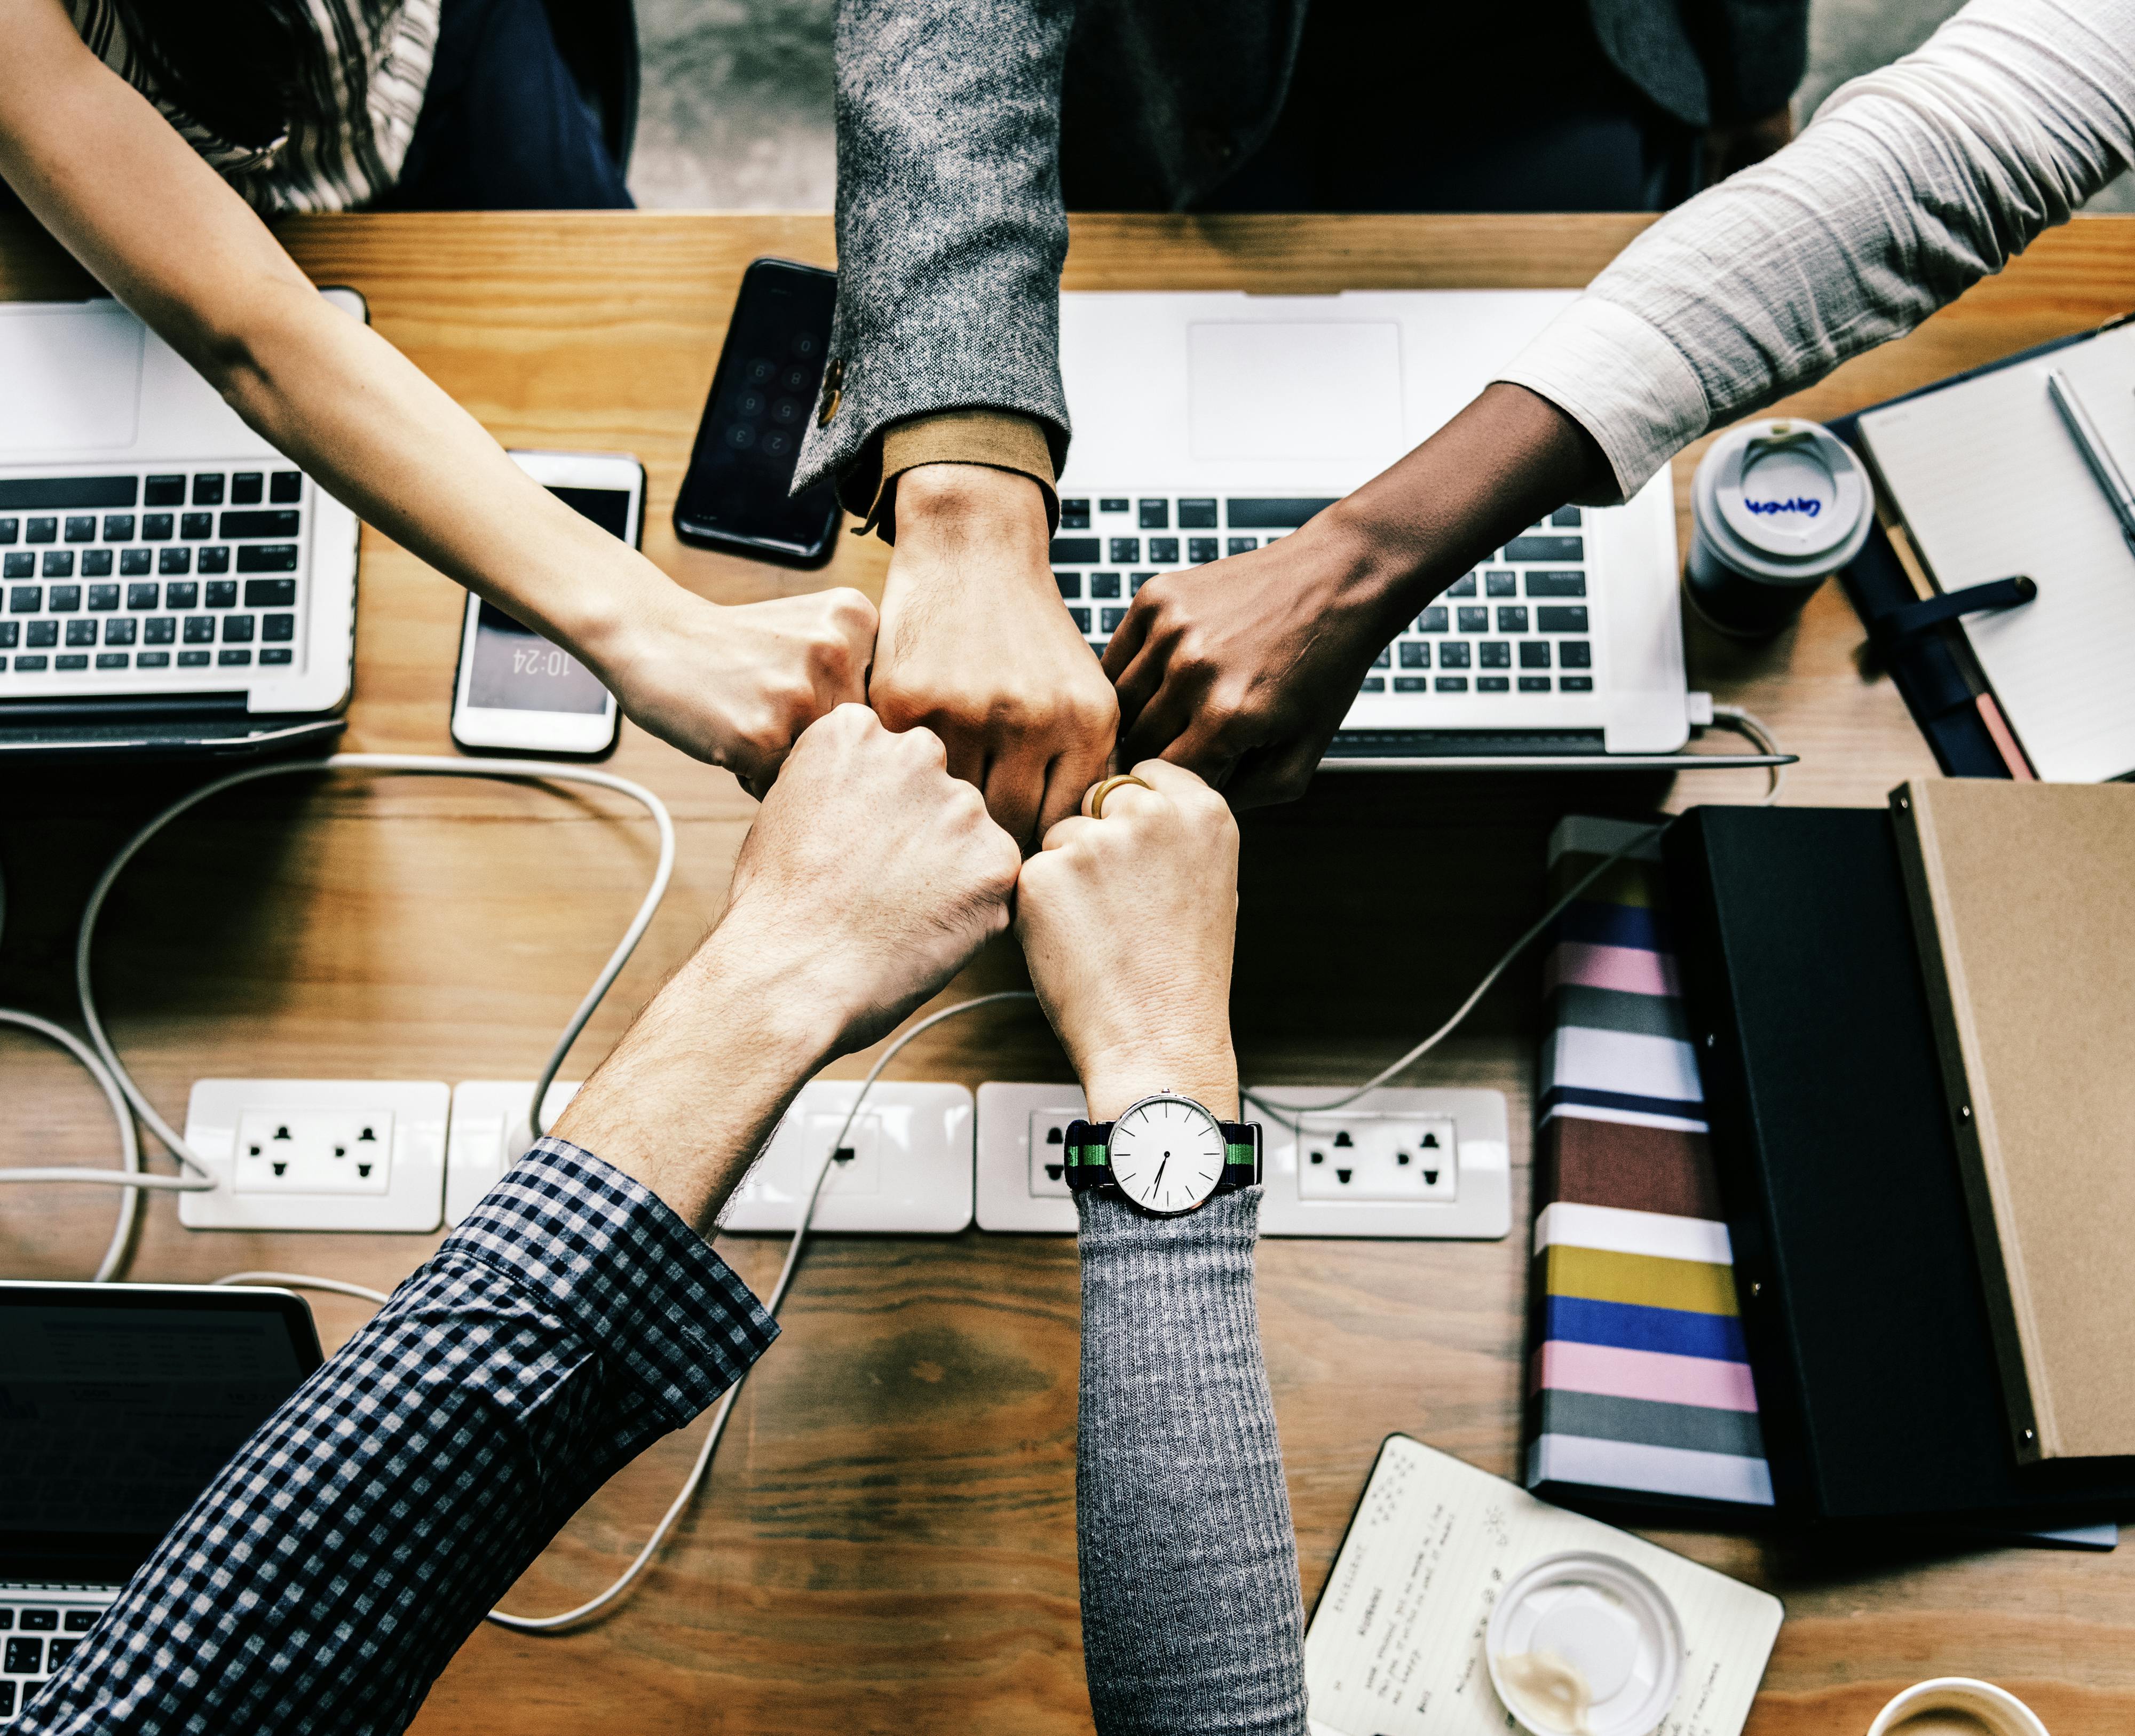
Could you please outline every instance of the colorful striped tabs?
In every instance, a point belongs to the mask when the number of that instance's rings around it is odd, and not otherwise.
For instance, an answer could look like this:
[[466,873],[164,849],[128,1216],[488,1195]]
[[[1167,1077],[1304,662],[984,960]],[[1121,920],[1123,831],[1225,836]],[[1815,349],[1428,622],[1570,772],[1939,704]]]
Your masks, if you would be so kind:
[[[1766,1507],[1774,1498],[1739,1316],[1730,1240],[1712,1174],[1702,1084],[1678,981],[1657,837],[1644,840],[1587,888],[1556,922],[1543,968],[1550,1018],[1539,1066],[1527,1482]],[[1552,837],[1550,883],[1559,895],[1642,829],[1634,823],[1571,817]]]

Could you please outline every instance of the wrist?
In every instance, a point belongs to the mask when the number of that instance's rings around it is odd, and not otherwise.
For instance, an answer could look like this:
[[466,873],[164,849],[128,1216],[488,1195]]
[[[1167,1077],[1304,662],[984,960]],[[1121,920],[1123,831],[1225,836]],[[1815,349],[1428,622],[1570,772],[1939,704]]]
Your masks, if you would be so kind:
[[864,1010],[850,1007],[847,980],[821,947],[810,945],[805,924],[782,924],[743,907],[729,912],[675,979],[706,1006],[718,1008],[720,1024],[733,1032],[738,1046],[797,1078],[806,1079],[845,1050],[846,1036]]
[[1240,1102],[1235,1055],[1227,1039],[1218,1042],[1169,1045],[1142,1044],[1126,1052],[1087,1057],[1080,1068],[1089,1119],[1094,1123],[1111,1122],[1141,1098],[1164,1092],[1198,1101],[1223,1121],[1238,1119]]
[[973,463],[940,462],[917,466],[896,478],[896,520],[900,549],[909,538],[925,544],[954,544],[976,542],[998,547],[1004,537],[1043,546],[1050,534],[1044,493],[1034,478],[1020,472]]
[[670,636],[678,613],[688,608],[714,609],[718,607],[683,588],[643,556],[618,545],[614,554],[581,569],[582,579],[570,588],[567,606],[553,636],[618,694],[627,690],[632,670],[656,642]]

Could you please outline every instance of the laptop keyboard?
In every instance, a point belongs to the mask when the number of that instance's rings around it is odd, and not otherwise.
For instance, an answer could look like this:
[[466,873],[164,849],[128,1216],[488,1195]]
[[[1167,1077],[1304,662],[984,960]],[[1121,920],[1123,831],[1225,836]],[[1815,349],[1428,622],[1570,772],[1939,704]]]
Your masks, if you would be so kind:
[[[1361,684],[1362,694],[1410,695],[1590,694],[1595,691],[1595,596],[1590,596],[1583,511],[1567,506],[1510,541],[1417,616],[1381,655]],[[1252,551],[1287,534],[1333,502],[1330,499],[1136,496],[1063,498],[1059,532],[1051,544],[1052,564],[1063,602],[1094,651],[1101,655],[1135,593],[1158,574]]]
[[160,687],[172,671],[252,670],[293,665],[301,640],[299,597],[307,495],[303,474],[291,468],[206,468],[46,479],[0,478],[0,694],[31,693],[54,677],[138,674]]
[[78,1594],[70,1594],[66,1603],[39,1598],[36,1593],[0,1591],[0,1726],[12,1722],[45,1680],[62,1667],[100,1618],[104,1606],[83,1607]]

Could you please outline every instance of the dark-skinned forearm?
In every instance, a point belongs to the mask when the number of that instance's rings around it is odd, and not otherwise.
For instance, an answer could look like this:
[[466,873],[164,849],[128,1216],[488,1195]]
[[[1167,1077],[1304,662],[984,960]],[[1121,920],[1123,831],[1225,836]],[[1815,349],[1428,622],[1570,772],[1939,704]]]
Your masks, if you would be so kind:
[[1520,386],[1494,382],[1438,432],[1394,465],[1319,516],[1299,535],[1335,539],[1358,591],[1373,597],[1388,639],[1433,597],[1506,540],[1566,501],[1603,486],[1610,473],[1601,450],[1581,427],[1547,400]]

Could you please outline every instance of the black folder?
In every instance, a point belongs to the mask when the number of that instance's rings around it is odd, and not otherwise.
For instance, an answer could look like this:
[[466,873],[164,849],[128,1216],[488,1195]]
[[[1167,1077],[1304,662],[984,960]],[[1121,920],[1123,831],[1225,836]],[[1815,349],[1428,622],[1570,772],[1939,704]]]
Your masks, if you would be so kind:
[[1733,1245],[1737,1291],[1779,1516],[1808,1521],[1958,1517],[2065,1526],[2135,1513],[2135,1460],[2066,1462],[2020,1468],[2014,1458],[1892,823],[1886,810],[1712,807],[1693,809],[1665,834],[1663,850],[1678,928],[1678,955],[1710,1115],[1713,1157]]

